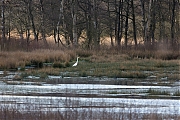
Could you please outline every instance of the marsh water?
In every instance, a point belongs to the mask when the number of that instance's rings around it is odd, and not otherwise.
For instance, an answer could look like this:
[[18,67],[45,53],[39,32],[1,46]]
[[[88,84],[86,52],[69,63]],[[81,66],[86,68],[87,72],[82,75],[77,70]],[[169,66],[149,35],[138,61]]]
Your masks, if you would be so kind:
[[130,113],[128,112],[137,113],[155,113],[163,115],[167,115],[167,114],[180,116],[180,100],[179,102],[180,80],[169,80],[168,78],[164,78],[157,80],[155,76],[150,76],[145,79],[122,78],[118,78],[98,77],[99,78],[89,76],[85,77],[71,77],[53,76],[49,76],[43,79],[37,76],[28,76],[22,80],[14,79],[20,73],[16,72],[8,72],[5,76],[2,70],[0,73],[0,101],[1,107],[15,108],[22,112],[29,111],[65,111],[69,110],[84,111],[91,109],[91,111],[97,112],[102,111],[118,113]]

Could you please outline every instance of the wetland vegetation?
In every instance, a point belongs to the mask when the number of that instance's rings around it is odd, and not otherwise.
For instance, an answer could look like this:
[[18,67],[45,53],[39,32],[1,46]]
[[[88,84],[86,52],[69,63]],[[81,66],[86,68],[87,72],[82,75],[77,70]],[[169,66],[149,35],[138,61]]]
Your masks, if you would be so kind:
[[[72,51],[72,50],[39,49],[34,51],[28,52],[19,51],[13,52],[1,52],[0,55],[1,60],[0,65],[0,88],[1,92],[0,99],[1,105],[0,109],[1,119],[24,119],[28,117],[32,119],[57,119],[68,120],[75,119],[128,119],[133,118],[140,119],[179,119],[179,110],[178,99],[180,98],[179,93],[180,74],[179,53],[159,51],[155,52],[149,51],[152,55],[149,57],[144,56],[138,51],[123,51],[117,52],[113,50],[102,50],[98,51],[77,49]],[[76,61],[76,56],[80,57],[78,65],[75,67],[71,67]],[[173,58],[169,60],[169,54],[178,55],[177,59]],[[168,99],[171,104],[161,104]],[[156,104],[152,104],[154,100],[158,100]],[[146,109],[150,110],[154,109],[149,114]],[[140,105],[145,102],[147,104]],[[167,109],[163,109],[165,105]],[[22,97],[22,100],[17,99]],[[165,58],[167,54],[168,59]],[[43,100],[48,99],[47,102]],[[94,101],[93,99],[99,99]],[[141,102],[135,102],[136,100]],[[114,101],[116,99],[117,103]]]
[[[41,120],[97,120],[95,119],[110,120],[143,119],[157,120],[162,119],[167,119],[180,120],[180,106],[179,102],[180,96],[180,54],[179,50],[180,46],[180,33],[179,0],[139,0],[85,0],[38,0],[1,0],[0,8],[1,12],[1,20],[0,53],[0,119],[5,120],[30,120],[34,119]],[[71,67],[76,61],[76,57],[80,57],[77,67]]]
[[[6,70],[16,70],[21,71],[22,74],[20,76],[16,77],[20,79],[28,76],[29,75],[39,76],[41,78],[45,78],[49,75],[55,75],[65,77],[85,77],[90,76],[99,77],[106,76],[112,78],[142,78],[153,77],[158,80],[163,79],[167,77],[172,80],[176,80],[179,79],[179,59],[168,60],[164,60],[164,54],[162,58],[154,58],[152,57],[148,59],[147,57],[143,58],[139,57],[140,55],[134,56],[135,52],[126,54],[124,53],[115,53],[111,52],[110,54],[104,52],[86,51],[82,51],[78,50],[74,52],[69,50],[70,51],[47,50],[38,50],[30,52],[1,52],[0,55],[1,60],[0,65],[0,69],[4,70],[4,74],[6,74]],[[80,56],[78,67],[72,67],[72,64],[76,61],[76,56]],[[157,57],[162,55],[158,52],[157,55],[154,53]],[[175,54],[172,52],[173,56]]]

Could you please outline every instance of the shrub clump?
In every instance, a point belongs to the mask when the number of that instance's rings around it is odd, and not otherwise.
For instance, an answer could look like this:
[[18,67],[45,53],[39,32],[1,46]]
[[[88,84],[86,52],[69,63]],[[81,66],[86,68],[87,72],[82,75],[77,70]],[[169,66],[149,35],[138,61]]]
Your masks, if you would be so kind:
[[55,62],[53,65],[54,68],[64,68],[65,67],[64,64],[63,64],[59,62]]

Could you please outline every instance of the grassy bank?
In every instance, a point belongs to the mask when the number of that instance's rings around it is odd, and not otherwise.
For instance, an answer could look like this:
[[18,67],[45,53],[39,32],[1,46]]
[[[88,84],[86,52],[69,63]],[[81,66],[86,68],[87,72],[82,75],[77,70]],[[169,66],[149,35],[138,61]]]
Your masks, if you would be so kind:
[[[166,77],[175,80],[180,79],[179,72],[179,66],[180,68],[179,59],[179,52],[170,52],[155,51],[157,52],[149,51],[124,51],[118,52],[113,50],[107,51],[109,50],[91,51],[85,51],[79,49],[77,50],[50,50],[44,49],[46,50],[40,49],[42,50],[38,50],[30,52],[24,52],[20,51],[14,52],[0,52],[0,69],[4,71],[12,69],[17,70],[19,67],[22,72],[22,78],[31,75],[40,76],[41,78],[45,78],[49,75],[53,75],[70,76],[84,76],[82,77],[91,76],[101,77],[104,76],[110,77],[139,78],[146,78],[153,75],[156,76],[156,79],[160,79]],[[77,67],[72,67],[73,63],[75,63],[77,56],[80,56],[79,63]],[[25,70],[27,66],[35,66],[37,69]],[[170,60],[170,55],[172,57]],[[175,58],[176,55],[176,60]]]

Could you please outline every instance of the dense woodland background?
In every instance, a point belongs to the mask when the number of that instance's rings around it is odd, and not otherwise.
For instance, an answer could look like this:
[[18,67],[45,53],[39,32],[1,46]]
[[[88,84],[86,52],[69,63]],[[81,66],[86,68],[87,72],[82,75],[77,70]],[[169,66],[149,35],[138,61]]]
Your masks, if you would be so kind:
[[[13,50],[16,48],[27,50],[42,47],[46,48],[54,46],[65,47],[75,47],[87,49],[97,49],[109,42],[110,47],[125,49],[136,48],[140,48],[152,50],[157,49],[174,49],[178,50],[180,43],[180,0],[1,0],[0,8],[1,14],[1,28],[0,35],[1,33],[0,44],[1,50]],[[50,37],[50,35],[54,45],[46,39]]]

